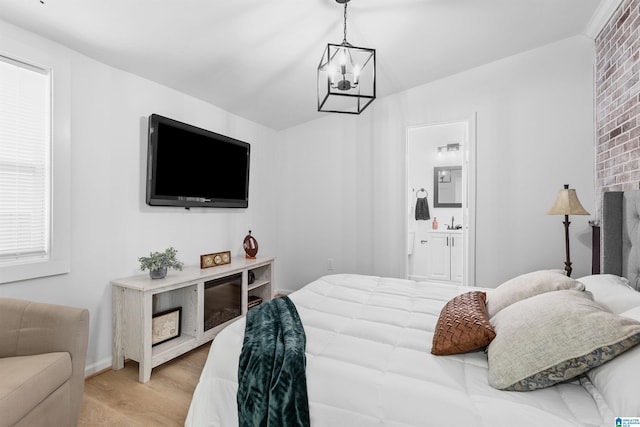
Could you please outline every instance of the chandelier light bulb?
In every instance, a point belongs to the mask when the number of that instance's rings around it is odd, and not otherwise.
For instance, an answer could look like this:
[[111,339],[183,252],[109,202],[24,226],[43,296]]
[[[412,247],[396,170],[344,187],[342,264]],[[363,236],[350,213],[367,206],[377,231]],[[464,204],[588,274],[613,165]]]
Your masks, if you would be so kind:
[[349,54],[346,48],[339,50],[333,61],[331,61],[328,69],[328,73],[330,77],[330,82],[332,87],[341,91],[348,91],[356,87],[357,87],[359,78],[361,71],[361,67],[352,63],[349,58]]
[[338,74],[338,70],[336,66],[334,64],[330,64],[330,66],[328,68],[328,74],[330,78],[331,84],[334,88],[336,84],[336,78]]
[[361,69],[361,67],[357,64],[353,67],[354,86],[357,86]]

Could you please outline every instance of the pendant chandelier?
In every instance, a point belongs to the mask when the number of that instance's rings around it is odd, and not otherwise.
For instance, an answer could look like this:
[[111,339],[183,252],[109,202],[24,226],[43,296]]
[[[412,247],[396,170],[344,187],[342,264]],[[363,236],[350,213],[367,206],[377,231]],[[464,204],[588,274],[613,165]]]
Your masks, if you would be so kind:
[[341,44],[328,44],[317,69],[318,111],[354,114],[360,114],[376,97],[376,70],[375,49],[364,48],[351,45],[347,40],[347,5],[350,0],[335,0],[340,4],[344,4],[344,37]]

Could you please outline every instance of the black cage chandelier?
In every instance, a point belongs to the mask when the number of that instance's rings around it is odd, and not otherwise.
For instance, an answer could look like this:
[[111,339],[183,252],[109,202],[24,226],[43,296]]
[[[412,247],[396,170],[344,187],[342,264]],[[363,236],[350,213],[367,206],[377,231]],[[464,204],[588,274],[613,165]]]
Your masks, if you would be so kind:
[[376,97],[376,68],[375,49],[364,48],[351,45],[347,40],[347,5],[350,0],[335,0],[340,4],[344,4],[344,37],[341,44],[328,44],[317,69],[318,111],[354,114],[360,114]]

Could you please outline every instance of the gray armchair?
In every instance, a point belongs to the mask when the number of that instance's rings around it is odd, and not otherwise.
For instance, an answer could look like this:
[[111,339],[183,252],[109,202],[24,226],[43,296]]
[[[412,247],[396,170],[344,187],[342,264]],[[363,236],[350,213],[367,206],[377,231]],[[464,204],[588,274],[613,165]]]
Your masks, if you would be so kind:
[[82,405],[85,366],[89,331],[89,312],[84,309],[5,298],[0,298],[0,415],[0,427],[11,426],[76,426]]

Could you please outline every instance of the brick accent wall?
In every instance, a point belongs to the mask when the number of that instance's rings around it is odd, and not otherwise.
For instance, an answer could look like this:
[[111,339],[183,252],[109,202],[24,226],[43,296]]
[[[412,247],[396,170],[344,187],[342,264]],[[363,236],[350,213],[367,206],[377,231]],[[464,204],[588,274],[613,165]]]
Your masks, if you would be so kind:
[[640,63],[640,0],[624,0],[602,30],[595,40],[596,54],[595,76],[596,138],[596,193],[598,197],[597,209],[600,213],[601,196],[602,192],[638,189],[640,182],[640,85],[639,81]]

